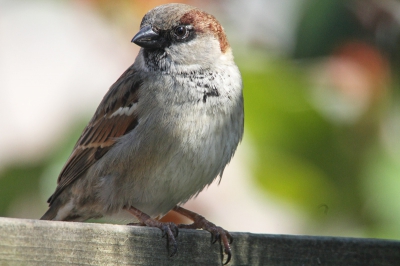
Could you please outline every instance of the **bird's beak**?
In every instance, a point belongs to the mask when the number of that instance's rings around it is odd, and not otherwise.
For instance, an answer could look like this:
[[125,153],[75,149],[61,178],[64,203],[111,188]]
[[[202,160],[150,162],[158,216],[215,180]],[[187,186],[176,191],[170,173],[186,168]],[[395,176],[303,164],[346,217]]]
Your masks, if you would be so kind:
[[135,35],[131,41],[132,42],[139,46],[144,47],[142,48],[154,49],[161,48],[163,44],[163,41],[159,34],[153,30],[151,25],[147,25],[143,27],[142,27],[139,32]]

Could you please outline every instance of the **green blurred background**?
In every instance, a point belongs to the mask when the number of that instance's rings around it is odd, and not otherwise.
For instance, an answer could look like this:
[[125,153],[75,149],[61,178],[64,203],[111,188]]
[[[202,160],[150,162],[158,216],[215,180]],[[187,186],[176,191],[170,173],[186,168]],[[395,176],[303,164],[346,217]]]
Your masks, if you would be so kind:
[[[186,205],[230,230],[257,232],[368,237],[400,239],[400,144],[399,65],[400,1],[358,0],[342,0],[227,1],[178,1],[198,6],[216,16],[225,28],[243,77],[245,104],[245,138],[222,180],[220,187],[215,184]],[[57,176],[81,132],[107,89],[134,60],[138,48],[129,43],[146,11],[167,1],[66,1],[6,1],[0,2],[0,35],[9,41],[0,45],[0,114],[2,118],[0,165],[0,216],[38,219],[46,210],[46,200],[55,189]]]

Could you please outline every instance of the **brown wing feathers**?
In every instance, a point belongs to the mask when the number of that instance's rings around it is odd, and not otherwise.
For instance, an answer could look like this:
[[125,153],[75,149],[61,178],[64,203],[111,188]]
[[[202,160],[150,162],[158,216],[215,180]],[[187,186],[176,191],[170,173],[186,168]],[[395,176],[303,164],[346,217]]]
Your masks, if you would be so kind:
[[54,194],[48,200],[50,206],[57,197],[65,188],[82,175],[114,145],[118,138],[126,134],[135,128],[138,123],[137,117],[134,111],[128,112],[133,105],[138,102],[138,89],[140,85],[140,81],[136,77],[135,73],[132,69],[128,69],[111,87],[103,99],[92,119],[84,130],[67,162],[61,172],[58,178],[58,185]]

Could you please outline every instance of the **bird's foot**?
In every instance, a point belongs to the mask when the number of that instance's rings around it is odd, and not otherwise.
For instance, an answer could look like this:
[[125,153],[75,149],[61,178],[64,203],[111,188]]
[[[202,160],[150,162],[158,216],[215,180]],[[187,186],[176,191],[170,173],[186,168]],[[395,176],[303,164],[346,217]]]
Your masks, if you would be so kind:
[[230,245],[233,241],[233,239],[229,232],[218,226],[209,221],[202,216],[198,214],[178,206],[176,206],[173,210],[178,213],[192,220],[194,222],[191,224],[179,224],[177,228],[192,229],[202,229],[210,232],[212,236],[211,241],[214,244],[218,240],[221,244],[223,248],[224,254],[226,254],[227,258],[224,264],[228,264],[231,259],[231,249]]
[[167,245],[170,257],[174,256],[177,251],[177,243],[175,238],[177,237],[179,232],[178,227],[174,223],[168,222],[164,223],[152,218],[148,215],[133,207],[126,208],[126,210],[135,216],[139,221],[139,223],[131,223],[127,225],[133,225],[153,227],[159,228],[162,232],[162,238],[167,237]]

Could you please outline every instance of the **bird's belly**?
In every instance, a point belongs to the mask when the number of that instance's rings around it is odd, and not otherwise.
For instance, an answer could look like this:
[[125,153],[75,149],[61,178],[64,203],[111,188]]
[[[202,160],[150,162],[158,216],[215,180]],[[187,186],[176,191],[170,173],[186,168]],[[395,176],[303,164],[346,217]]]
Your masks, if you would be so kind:
[[[216,125],[216,121],[208,121],[199,126],[199,124],[178,129],[180,133],[172,137],[173,141],[167,141],[164,143],[173,143],[172,146],[169,144],[164,144],[169,147],[159,145],[157,155],[154,155],[159,163],[153,165],[147,175],[146,180],[143,180],[143,185],[134,187],[132,195],[132,206],[136,207],[146,213],[152,216],[156,216],[164,214],[178,204],[186,201],[198,193],[206,186],[210,184],[221,172],[227,163],[226,154],[230,153],[223,137],[223,131],[229,130],[220,128]],[[132,175],[132,179],[136,178]]]
[[[210,184],[223,170],[229,160],[237,144],[228,142],[227,134],[232,133],[232,129],[223,123],[222,117],[213,119],[203,116],[190,123],[182,123],[168,126],[158,125],[165,128],[154,128],[163,134],[150,134],[156,137],[131,148],[138,152],[127,152],[126,148],[116,152],[125,158],[127,167],[121,167],[127,171],[116,173],[111,173],[104,178],[102,188],[101,197],[108,210],[114,212],[123,207],[132,206],[154,217],[165,214],[176,205],[184,202],[196,195],[206,186]],[[110,186],[118,187],[116,189],[106,189]],[[126,147],[131,144],[125,143],[120,147]]]

